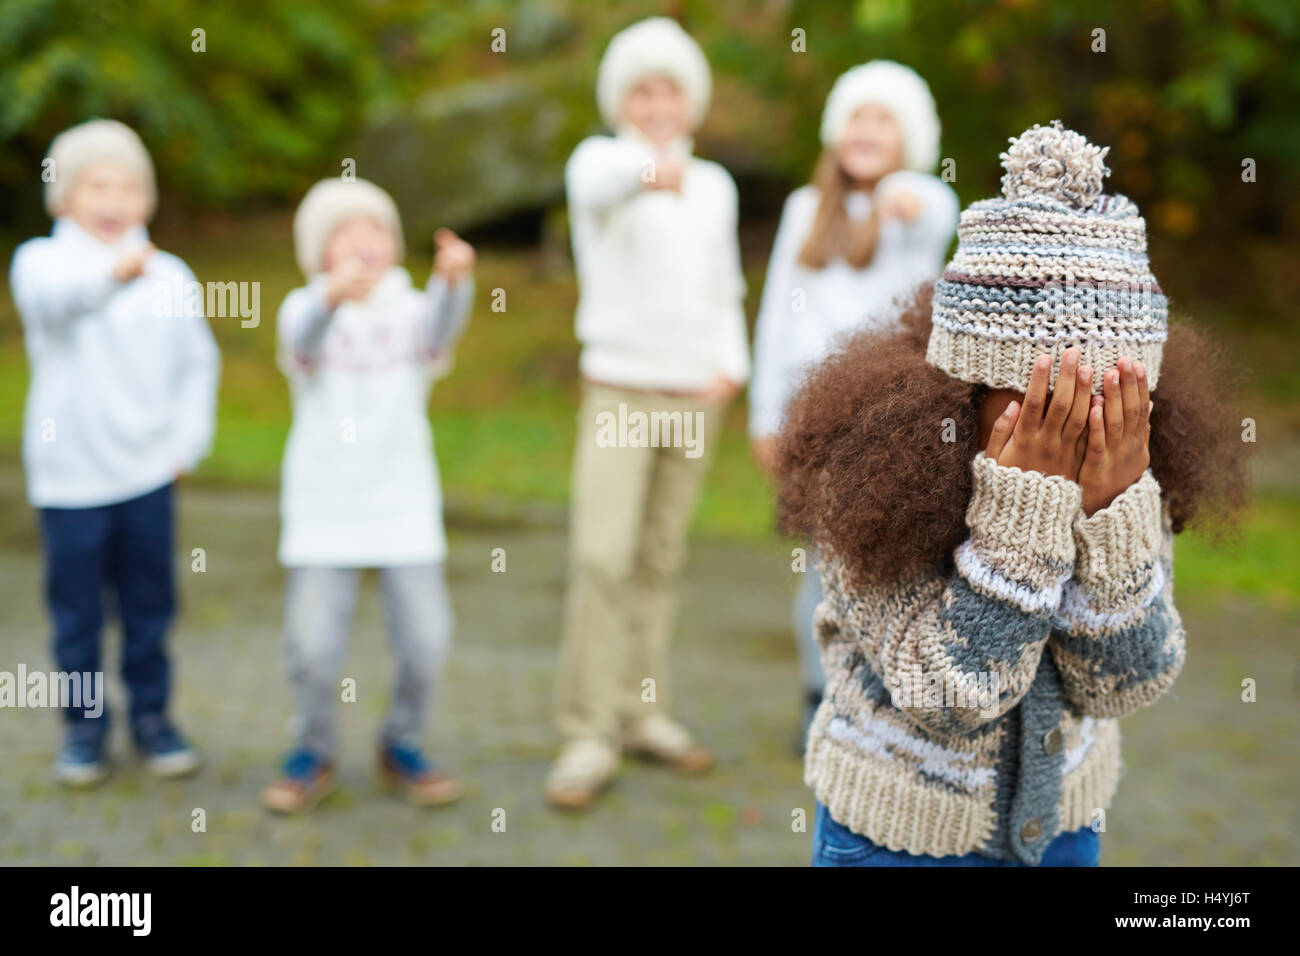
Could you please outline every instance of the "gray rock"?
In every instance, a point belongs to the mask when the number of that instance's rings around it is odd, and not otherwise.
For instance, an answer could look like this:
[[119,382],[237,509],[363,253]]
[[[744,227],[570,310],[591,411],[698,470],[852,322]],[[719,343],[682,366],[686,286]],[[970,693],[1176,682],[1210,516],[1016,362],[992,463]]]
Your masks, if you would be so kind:
[[461,230],[525,210],[544,208],[563,199],[563,168],[570,150],[585,135],[597,127],[588,78],[566,74],[552,67],[487,81],[471,81],[425,94],[408,109],[370,116],[354,148],[358,175],[376,181],[392,193],[402,213],[408,239],[414,246],[428,246],[432,232],[441,225]]

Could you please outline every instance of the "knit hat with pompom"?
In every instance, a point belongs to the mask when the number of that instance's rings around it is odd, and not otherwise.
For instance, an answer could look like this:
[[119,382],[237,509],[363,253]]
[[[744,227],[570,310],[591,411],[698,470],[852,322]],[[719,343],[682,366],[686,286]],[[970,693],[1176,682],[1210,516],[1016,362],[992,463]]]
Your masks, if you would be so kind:
[[1014,139],[1002,157],[1004,197],[977,201],[960,214],[957,251],[935,286],[927,361],[958,379],[998,388],[1026,391],[1036,357],[1046,352],[1052,356],[1052,384],[1063,352],[1073,345],[1081,350],[1081,362],[1094,368],[1093,391],[1100,394],[1105,374],[1125,355],[1144,364],[1151,388],[1156,387],[1167,330],[1167,300],[1151,272],[1147,256],[1145,223],[1134,203],[1122,195],[1102,195],[1103,179],[1111,173],[1104,163],[1108,148],[1099,148],[1055,120],[1050,127],[1035,126]]

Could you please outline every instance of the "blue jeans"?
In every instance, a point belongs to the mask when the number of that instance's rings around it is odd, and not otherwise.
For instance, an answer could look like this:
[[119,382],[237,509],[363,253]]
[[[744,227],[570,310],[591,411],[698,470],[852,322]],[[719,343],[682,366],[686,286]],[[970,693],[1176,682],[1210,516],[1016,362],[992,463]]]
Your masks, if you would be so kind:
[[[871,841],[835,821],[823,805],[817,802],[813,843],[812,865],[828,867],[867,866],[899,867],[912,866],[1026,866],[1018,860],[999,859],[974,853],[957,856],[930,856],[890,850]],[[1087,826],[1076,831],[1060,834],[1047,845],[1042,858],[1041,866],[1095,867],[1099,864],[1099,835]]]
[[[170,483],[143,495],[110,505],[84,508],[40,508],[40,520],[44,555],[45,597],[52,618],[54,659],[60,672],[102,673],[101,653],[105,595],[112,593],[123,630],[121,675],[130,693],[130,718],[132,726],[141,718],[165,713],[170,691],[170,667],[163,643],[175,610],[173,555],[173,487]],[[109,723],[107,706],[98,718],[88,715],[83,707],[69,706],[62,711],[71,737],[102,740]]]

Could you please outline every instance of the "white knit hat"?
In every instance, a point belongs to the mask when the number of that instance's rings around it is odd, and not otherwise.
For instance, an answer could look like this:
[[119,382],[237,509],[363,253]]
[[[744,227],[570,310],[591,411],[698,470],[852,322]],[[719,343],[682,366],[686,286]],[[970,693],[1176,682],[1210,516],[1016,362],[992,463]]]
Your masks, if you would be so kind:
[[707,61],[699,45],[674,21],[665,17],[652,17],[627,27],[611,39],[600,63],[597,79],[597,101],[604,122],[612,129],[620,127],[623,101],[631,87],[647,76],[657,74],[666,75],[676,82],[687,100],[692,128],[699,127],[707,110],[711,95],[711,74]]
[[143,183],[148,200],[146,219],[151,218],[158,202],[153,165],[147,150],[137,134],[129,127],[115,120],[94,119],[64,130],[53,139],[46,156],[53,161],[53,178],[45,184],[44,196],[45,206],[52,218],[60,215],[69,192],[78,176],[87,166],[98,163],[110,163],[123,166],[138,174]]
[[301,269],[308,275],[323,271],[323,258],[325,246],[335,229],[348,219],[366,216],[374,218],[390,230],[396,243],[398,262],[404,257],[403,235],[397,207],[389,194],[374,183],[361,179],[347,181],[337,178],[328,178],[317,183],[306,193],[295,214],[293,227],[296,256]]
[[865,104],[879,105],[890,111],[899,127],[903,138],[903,163],[905,168],[922,172],[932,172],[938,161],[940,124],[934,100],[927,84],[914,70],[893,61],[876,60],[850,68],[836,80],[827,99],[823,114],[820,133],[823,145],[835,145],[842,137],[854,112]]

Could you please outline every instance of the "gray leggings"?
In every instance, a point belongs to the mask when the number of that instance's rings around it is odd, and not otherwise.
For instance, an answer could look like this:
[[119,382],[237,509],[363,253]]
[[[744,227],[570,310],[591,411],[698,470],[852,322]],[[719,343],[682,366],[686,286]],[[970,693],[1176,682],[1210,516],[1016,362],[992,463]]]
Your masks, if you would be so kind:
[[792,610],[796,642],[798,647],[802,679],[805,692],[820,694],[825,690],[825,676],[821,661],[821,652],[813,627],[813,615],[823,598],[823,594],[820,576],[815,567],[811,566],[804,572],[794,600]]
[[[297,745],[332,760],[337,750],[336,707],[341,698],[341,678],[349,630],[357,597],[360,569],[303,567],[290,569],[287,588],[285,638],[290,679],[296,707]],[[442,563],[382,568],[378,570],[387,631],[395,658],[396,670],[388,712],[381,730],[381,744],[406,743],[418,746],[425,726],[432,692],[451,642],[453,619]]]

